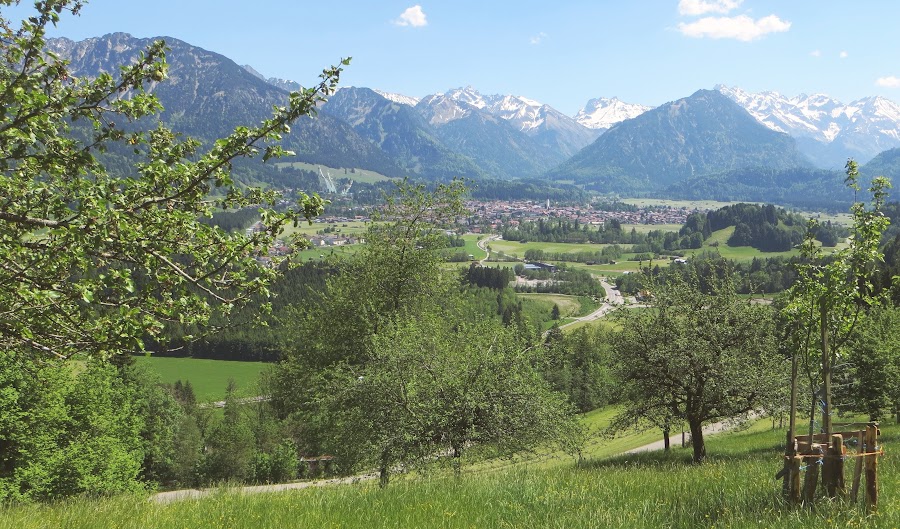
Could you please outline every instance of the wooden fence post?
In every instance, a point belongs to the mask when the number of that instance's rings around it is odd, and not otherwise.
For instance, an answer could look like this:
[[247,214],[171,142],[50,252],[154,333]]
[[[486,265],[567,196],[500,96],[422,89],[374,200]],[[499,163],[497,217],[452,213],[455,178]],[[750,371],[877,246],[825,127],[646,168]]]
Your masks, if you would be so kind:
[[[865,456],[858,456],[856,458],[855,468],[853,476],[850,498],[852,502],[856,502],[858,498],[858,494],[862,470],[864,462]],[[857,440],[858,453],[861,454],[865,453],[866,442],[865,439],[865,430],[860,430],[858,434]]]
[[803,502],[810,506],[814,503],[819,475],[819,466],[822,461],[823,452],[821,447],[817,446],[811,446],[810,451],[805,459],[807,467],[803,490]]
[[868,511],[873,512],[877,510],[878,495],[877,478],[877,432],[878,434],[877,422],[866,427],[866,442],[865,447],[867,456],[866,457],[866,503]]
[[827,484],[827,489],[829,497],[842,496],[846,494],[844,475],[843,446],[843,436],[840,434],[835,434],[831,436],[830,443],[826,460],[830,460],[829,469],[829,480]]

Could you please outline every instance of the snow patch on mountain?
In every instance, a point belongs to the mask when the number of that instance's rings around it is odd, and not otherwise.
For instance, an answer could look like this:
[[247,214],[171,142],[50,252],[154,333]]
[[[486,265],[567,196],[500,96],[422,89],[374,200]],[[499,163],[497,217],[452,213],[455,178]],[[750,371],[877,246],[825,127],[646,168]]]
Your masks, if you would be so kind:
[[387,99],[393,102],[406,105],[408,106],[415,107],[418,103],[420,99],[418,98],[401,94],[388,92],[376,89],[373,89],[374,92]]
[[824,94],[800,95],[789,98],[776,92],[749,93],[739,88],[718,85],[714,88],[743,107],[759,121],[774,130],[787,133],[796,137],[808,137],[824,143],[830,143],[850,132],[866,132],[882,134],[888,137],[900,140],[900,106],[893,102],[880,96],[865,98],[845,104]]
[[821,146],[807,153],[823,166],[833,166],[848,157],[853,157],[863,164],[881,151],[900,146],[900,105],[880,96],[864,98],[845,104],[825,94],[800,95],[793,97],[787,97],[777,92],[750,93],[739,88],[716,85],[716,89],[743,107],[760,122],[773,130],[786,133],[798,139],[812,139]]
[[593,129],[605,130],[622,121],[634,118],[652,108],[648,106],[623,102],[614,96],[613,98],[598,98],[589,100],[583,109],[576,114],[575,121],[586,127]]

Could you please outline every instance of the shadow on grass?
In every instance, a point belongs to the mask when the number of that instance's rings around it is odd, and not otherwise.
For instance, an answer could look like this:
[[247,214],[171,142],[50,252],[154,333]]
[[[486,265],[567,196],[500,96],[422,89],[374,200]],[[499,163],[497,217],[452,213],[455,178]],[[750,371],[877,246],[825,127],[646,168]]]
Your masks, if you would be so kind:
[[[739,432],[740,438],[739,445],[726,438],[718,437],[712,443],[707,439],[707,462],[731,462],[755,459],[770,456],[777,463],[784,451],[784,441],[773,440],[771,431],[750,432]],[[683,448],[673,438],[672,449],[668,452],[661,450],[619,455],[601,459],[589,460],[582,463],[580,468],[587,469],[634,468],[648,468],[694,466],[692,449],[690,446]]]

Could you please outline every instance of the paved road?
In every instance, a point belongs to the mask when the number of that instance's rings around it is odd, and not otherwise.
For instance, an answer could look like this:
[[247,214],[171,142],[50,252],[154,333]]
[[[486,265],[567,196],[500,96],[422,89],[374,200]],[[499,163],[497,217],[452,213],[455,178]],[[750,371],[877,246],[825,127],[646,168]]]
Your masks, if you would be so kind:
[[[727,431],[735,427],[735,421],[721,421],[703,427],[704,440],[706,436]],[[623,454],[630,454],[654,451],[663,450],[665,445],[664,439],[623,452]],[[678,433],[673,432],[670,438],[671,446],[677,446],[681,443],[681,439]],[[690,438],[690,433],[686,433],[687,438]]]
[[590,314],[577,318],[560,326],[561,329],[578,323],[594,321],[601,318],[613,310],[618,306],[624,304],[624,299],[620,292],[616,289],[603,278],[598,279],[606,292],[606,296],[602,305]]

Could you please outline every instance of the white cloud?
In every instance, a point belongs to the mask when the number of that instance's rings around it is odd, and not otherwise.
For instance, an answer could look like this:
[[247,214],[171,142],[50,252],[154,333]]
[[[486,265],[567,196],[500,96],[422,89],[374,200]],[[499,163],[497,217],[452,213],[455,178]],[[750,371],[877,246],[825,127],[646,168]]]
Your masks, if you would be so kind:
[[712,13],[726,14],[732,10],[740,6],[743,0],[680,0],[678,6],[679,14],[683,16],[697,16]]
[[888,76],[879,78],[875,82],[876,86],[888,88],[900,88],[900,78],[893,76]]
[[393,23],[399,26],[423,27],[427,25],[426,15],[420,5],[415,5],[406,9]]
[[791,28],[791,22],[782,20],[777,15],[771,15],[755,20],[745,15],[731,17],[706,17],[688,24],[681,22],[678,26],[679,31],[684,35],[695,38],[702,38],[706,37],[717,39],[729,38],[744,41],[753,41],[769,33],[786,32]]
[[530,42],[532,45],[536,45],[541,43],[547,36],[547,34],[543,32],[540,32],[540,33],[530,38]]
[[819,49],[811,51],[810,54],[810,56],[818,58],[822,56],[821,50],[817,50]]
[[847,51],[841,51],[839,54],[839,58],[843,59],[848,57],[849,55]]

